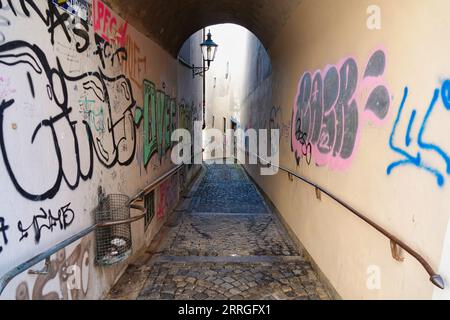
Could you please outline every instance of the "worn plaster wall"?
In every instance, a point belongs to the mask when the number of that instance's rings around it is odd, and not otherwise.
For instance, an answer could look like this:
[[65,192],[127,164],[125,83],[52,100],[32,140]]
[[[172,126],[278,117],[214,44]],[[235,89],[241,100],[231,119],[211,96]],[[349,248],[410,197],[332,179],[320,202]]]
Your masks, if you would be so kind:
[[[249,93],[243,99],[241,123],[244,128],[267,128],[267,122],[281,130],[281,164],[327,189],[406,242],[420,253],[443,275],[448,287],[449,277],[447,224],[449,219],[449,145],[448,138],[450,74],[448,35],[450,31],[449,2],[444,0],[423,1],[355,0],[305,0],[292,12],[288,21],[268,50],[272,64],[272,74],[263,81],[249,80]],[[262,178],[256,165],[246,167],[274,203],[283,217],[341,297],[347,299],[413,298],[424,299],[449,297],[448,292],[433,288],[423,267],[404,251],[402,263],[393,259],[389,240],[324,195],[318,200],[315,190],[298,180],[290,181],[285,173]],[[249,55],[254,61],[259,46],[251,46]],[[257,74],[256,64],[249,64],[249,74]]]
[[[189,77],[190,71],[180,66],[176,59],[133,27],[133,22],[121,18],[100,0],[92,1],[92,20],[84,21],[44,0],[0,1],[0,275],[23,262],[90,226],[94,223],[94,212],[99,202],[99,187],[105,195],[114,194],[135,195],[147,185],[171,169],[170,152],[173,145],[170,140],[171,132],[180,127],[192,130],[195,117],[201,119],[201,82]],[[0,299],[97,299],[103,296],[132,258],[110,267],[98,266],[95,262],[95,235],[92,234],[52,256],[48,274],[35,275],[26,271],[11,281]],[[193,166],[161,184],[154,192],[154,217],[147,224],[142,220],[132,225],[133,255],[143,248],[155,235],[178,200],[180,192],[186,185],[197,167]],[[191,63],[198,63],[201,58],[198,49],[199,35],[195,35],[185,45],[185,50],[191,52]],[[43,269],[44,265],[40,263],[33,270]],[[131,215],[140,214],[132,210]]]

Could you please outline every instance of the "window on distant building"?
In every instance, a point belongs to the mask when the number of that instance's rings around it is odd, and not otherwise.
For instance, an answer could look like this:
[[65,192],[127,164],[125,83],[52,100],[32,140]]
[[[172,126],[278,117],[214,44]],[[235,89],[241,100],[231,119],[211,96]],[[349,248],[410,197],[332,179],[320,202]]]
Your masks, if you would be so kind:
[[225,79],[228,79],[229,77],[229,68],[230,64],[228,61],[226,67]]

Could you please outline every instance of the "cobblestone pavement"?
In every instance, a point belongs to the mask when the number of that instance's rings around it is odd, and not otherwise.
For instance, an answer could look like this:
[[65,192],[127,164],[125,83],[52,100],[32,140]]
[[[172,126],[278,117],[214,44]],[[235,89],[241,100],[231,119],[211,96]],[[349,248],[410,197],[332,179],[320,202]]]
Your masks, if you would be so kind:
[[169,299],[222,300],[226,299],[239,300],[249,299],[253,300],[268,299],[299,299],[303,300],[328,298],[327,294],[323,288],[317,284],[317,279],[310,266],[303,261],[266,263],[209,263],[195,262],[187,264],[183,263],[176,264],[156,263],[150,271],[148,279],[138,299]]
[[206,165],[206,174],[196,193],[192,202],[192,212],[221,213],[246,213],[267,214],[268,210],[252,182],[248,178],[245,173],[239,165],[236,164],[232,165]]
[[169,256],[230,256],[234,255],[241,256],[287,256],[298,255],[298,251],[280,232],[279,226],[273,216],[269,215],[231,215],[202,214],[188,213],[181,218],[182,220],[176,231],[169,234],[163,248],[161,254]]
[[140,264],[131,266],[110,294],[109,299],[127,299],[152,300],[156,299],[195,300],[216,300],[229,299],[233,300],[286,299],[290,300],[329,299],[328,295],[311,266],[302,256],[287,234],[275,215],[271,213],[260,194],[239,165],[220,165],[204,164],[204,173],[200,183],[195,187],[191,198],[186,199],[182,210],[177,212],[156,241],[156,245],[148,250],[148,258],[143,260]]

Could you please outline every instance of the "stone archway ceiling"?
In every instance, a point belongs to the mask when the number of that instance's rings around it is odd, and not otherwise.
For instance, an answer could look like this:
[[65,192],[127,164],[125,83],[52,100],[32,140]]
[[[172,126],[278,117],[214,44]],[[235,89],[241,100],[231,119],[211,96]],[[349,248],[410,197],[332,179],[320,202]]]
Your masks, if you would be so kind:
[[292,11],[300,4],[301,0],[105,0],[105,2],[125,19],[129,20],[131,24],[155,41],[175,57],[183,44],[191,35],[206,26],[223,23],[235,23],[247,28],[259,38],[267,49],[288,19]]

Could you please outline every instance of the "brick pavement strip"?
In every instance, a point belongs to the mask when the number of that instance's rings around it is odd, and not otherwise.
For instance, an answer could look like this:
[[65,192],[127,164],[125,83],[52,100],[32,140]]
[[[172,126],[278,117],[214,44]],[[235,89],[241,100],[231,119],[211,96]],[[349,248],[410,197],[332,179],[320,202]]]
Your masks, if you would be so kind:
[[329,296],[308,262],[304,259],[274,215],[269,212],[261,196],[239,165],[219,165],[205,164],[206,172],[188,205],[181,203],[181,207],[186,209],[170,227],[154,256],[147,262],[138,267],[134,266],[128,270],[109,295],[109,299],[170,300],[246,300],[278,299],[295,300],[321,299],[328,300]]

